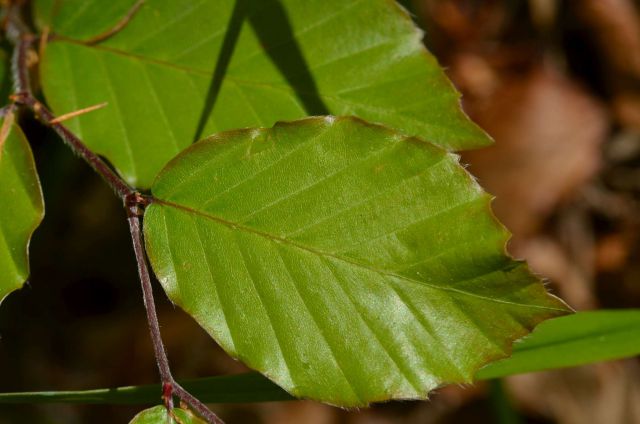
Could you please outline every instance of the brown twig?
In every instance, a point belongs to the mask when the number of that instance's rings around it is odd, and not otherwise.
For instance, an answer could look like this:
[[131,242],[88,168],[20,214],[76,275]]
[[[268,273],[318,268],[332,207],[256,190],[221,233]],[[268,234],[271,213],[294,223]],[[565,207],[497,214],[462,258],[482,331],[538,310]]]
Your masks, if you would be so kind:
[[129,195],[135,193],[135,190],[131,187],[119,176],[97,155],[84,144],[77,136],[61,123],[55,122],[56,116],[40,102],[31,95],[30,90],[19,92],[12,96],[12,100],[19,104],[23,105],[30,109],[39,120],[53,129],[73,151],[86,161],[107,183],[116,193],[123,201]]
[[143,299],[152,340],[153,341],[154,351],[163,385],[163,392],[162,396],[168,409],[173,409],[172,398],[172,388],[173,378],[170,369],[166,352],[161,337],[157,315],[152,291],[152,287],[144,249],[142,239],[139,216],[141,212],[137,199],[134,197],[127,199],[127,204],[128,221],[134,249],[134,251],[138,266],[138,271],[142,287]]
[[89,39],[84,41],[83,44],[89,45],[93,45],[103,41],[111,37],[123,29],[131,20],[143,4],[145,0],[140,0],[135,3],[123,18],[113,27],[108,30]]
[[199,414],[202,418],[206,419],[209,423],[216,424],[224,424],[224,422],[204,404],[175,381],[173,383],[174,390],[176,395],[186,403]]
[[151,282],[143,244],[140,222],[141,208],[140,202],[146,202],[144,198],[137,194],[130,197],[127,202],[128,220],[138,267],[139,276],[141,281],[144,303],[155,354],[163,385],[163,400],[168,410],[173,410],[172,396],[175,395],[186,403],[202,417],[212,424],[224,424],[219,418],[199,400],[187,391],[175,381],[171,373],[166,352],[162,340],[152,290]]

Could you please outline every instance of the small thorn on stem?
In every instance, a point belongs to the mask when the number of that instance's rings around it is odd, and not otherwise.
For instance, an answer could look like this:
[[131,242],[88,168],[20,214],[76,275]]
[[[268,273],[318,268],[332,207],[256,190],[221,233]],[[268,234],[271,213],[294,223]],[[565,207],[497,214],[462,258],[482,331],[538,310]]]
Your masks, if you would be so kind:
[[45,26],[43,29],[39,39],[38,48],[38,54],[40,58],[43,58],[46,47],[49,40],[50,28],[49,26]]
[[78,116],[97,110],[103,108],[108,105],[108,102],[105,102],[91,106],[78,110],[61,115],[49,121],[49,124],[56,124]]

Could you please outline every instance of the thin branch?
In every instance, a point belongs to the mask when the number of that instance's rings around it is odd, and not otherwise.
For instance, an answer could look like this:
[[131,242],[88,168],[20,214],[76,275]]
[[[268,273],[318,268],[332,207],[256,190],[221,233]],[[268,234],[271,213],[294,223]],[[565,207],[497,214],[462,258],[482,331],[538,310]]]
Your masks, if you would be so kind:
[[135,193],[135,190],[131,187],[119,176],[97,155],[91,150],[74,134],[65,126],[61,123],[57,122],[54,114],[28,92],[20,92],[11,97],[16,103],[21,104],[32,110],[35,115],[42,122],[53,129],[71,149],[89,164],[107,183],[123,201],[126,197]]
[[140,225],[141,203],[148,201],[139,195],[128,198],[127,204],[128,220],[140,277],[148,323],[159,370],[163,385],[163,399],[168,410],[173,409],[172,396],[174,394],[186,403],[202,417],[212,424],[223,424],[222,420],[205,405],[176,382],[171,373],[165,348],[162,341],[149,272],[144,249]]
[[212,424],[225,424],[222,420],[197,398],[187,391],[181,386],[176,382],[174,381],[173,385],[176,396],[177,396],[190,406],[193,409],[203,418]]
[[[28,51],[31,41],[29,34],[22,34],[15,39],[15,45],[12,57],[11,66],[15,93],[25,93],[32,96],[29,74],[28,63]],[[9,28],[13,27],[13,24],[9,24]]]
[[[174,383],[168,362],[166,352],[161,337],[152,289],[148,267],[142,242],[139,213],[141,212],[134,198],[127,207],[129,226],[138,267],[138,271],[142,287],[144,303],[155,355],[163,385]],[[171,398],[171,392],[167,394],[163,393],[167,398]]]
[[89,39],[84,41],[83,44],[88,45],[93,45],[103,41],[111,37],[123,29],[131,20],[143,4],[145,0],[138,0],[131,8],[125,16],[113,27],[108,30]]

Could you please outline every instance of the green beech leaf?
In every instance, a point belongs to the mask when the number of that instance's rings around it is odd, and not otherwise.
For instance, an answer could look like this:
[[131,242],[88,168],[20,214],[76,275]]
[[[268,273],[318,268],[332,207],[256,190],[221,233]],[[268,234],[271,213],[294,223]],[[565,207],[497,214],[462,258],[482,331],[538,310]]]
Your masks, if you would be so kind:
[[567,306],[547,293],[525,265],[506,257],[504,247],[508,234],[490,213],[490,199],[458,163],[457,156],[415,138],[406,138],[391,130],[352,118],[318,117],[277,125],[271,129],[250,129],[218,134],[193,145],[168,164],[151,186],[155,200],[145,211],[144,228],[150,262],[169,297],[194,317],[227,352],[268,376],[295,396],[315,399],[338,405],[355,406],[392,398],[425,398],[430,390],[445,383],[472,381],[475,371],[489,361],[509,356],[511,341],[528,333],[540,320],[568,313]]
[[[42,220],[44,213],[42,193],[30,147],[22,132],[17,125],[12,125],[5,140],[0,140],[0,303],[11,292],[21,287],[29,276],[28,249],[29,241],[33,232]],[[5,122],[3,118],[0,125]]]
[[160,405],[140,412],[130,422],[130,424],[206,424],[206,422],[195,416],[191,412],[176,408],[173,409],[171,415],[164,406]]
[[148,0],[119,33],[93,46],[82,43],[115,24],[136,1],[130,0],[36,0],[36,19],[41,26],[50,25],[57,36],[48,44],[40,67],[45,98],[57,115],[107,101],[109,106],[67,122],[70,128],[93,149],[108,158],[132,185],[148,187],[159,170],[182,149],[202,136],[229,129],[271,125],[277,120],[297,119],[309,115],[353,115],[384,124],[448,148],[463,149],[487,145],[491,140],[459,110],[459,97],[433,57],[423,47],[420,33],[404,10],[390,0],[188,0]]

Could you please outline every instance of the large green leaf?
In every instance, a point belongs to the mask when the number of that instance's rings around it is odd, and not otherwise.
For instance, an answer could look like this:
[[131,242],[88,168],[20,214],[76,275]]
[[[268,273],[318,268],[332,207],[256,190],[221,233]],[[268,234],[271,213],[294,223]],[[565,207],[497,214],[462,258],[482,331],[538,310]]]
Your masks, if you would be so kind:
[[189,412],[179,408],[174,408],[171,415],[164,406],[160,405],[140,412],[132,419],[129,424],[206,424],[206,422]]
[[42,220],[44,213],[42,194],[31,151],[29,146],[22,132],[17,125],[13,125],[10,129],[7,137],[4,141],[0,139],[0,303],[11,292],[21,287],[29,275],[28,252],[28,246],[32,233]]
[[324,114],[355,115],[390,126],[448,148],[459,149],[483,146],[490,142],[487,136],[465,117],[459,107],[459,97],[435,61],[421,43],[422,34],[413,25],[406,12],[390,0],[192,0],[188,1],[147,0],[123,30],[97,45],[85,45],[82,41],[115,25],[135,0],[36,0],[37,20],[41,26],[50,25],[57,37],[48,45],[41,66],[42,83],[48,103],[59,114],[107,101],[109,106],[68,122],[69,126],[94,150],[106,156],[129,182],[140,187],[148,187],[163,165],[185,147],[202,136],[228,129],[271,125],[276,121]]
[[425,398],[430,390],[446,382],[471,382],[476,370],[487,362],[509,355],[511,342],[529,332],[540,320],[568,313],[565,304],[550,295],[524,265],[505,256],[503,247],[508,235],[490,213],[490,199],[458,163],[456,156],[429,144],[353,118],[320,117],[276,125],[273,129],[251,129],[219,134],[193,145],[166,166],[152,186],[154,201],[145,212],[144,228],[150,261],[168,296],[196,319],[228,352],[269,377],[294,395],[352,407],[390,398]]

